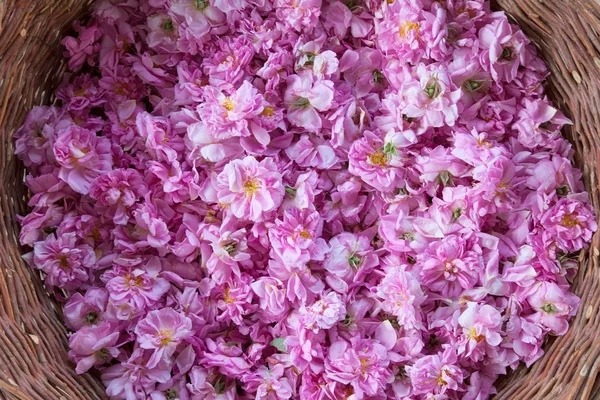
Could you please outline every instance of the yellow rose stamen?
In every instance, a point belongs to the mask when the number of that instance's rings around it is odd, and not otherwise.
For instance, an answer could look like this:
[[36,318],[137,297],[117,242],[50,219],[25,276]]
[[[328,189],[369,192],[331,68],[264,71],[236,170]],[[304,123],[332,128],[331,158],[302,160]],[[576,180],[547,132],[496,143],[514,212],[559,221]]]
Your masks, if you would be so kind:
[[312,237],[312,235],[306,230],[304,230],[300,232],[299,236],[305,239],[311,239]]
[[274,109],[272,106],[268,106],[263,109],[263,111],[259,114],[262,116],[271,117],[274,113]]
[[166,346],[170,345],[173,341],[173,333],[171,330],[167,329],[162,329],[158,331],[158,336],[160,336],[161,337],[159,341],[162,346]]
[[224,302],[227,304],[231,304],[235,301],[230,295],[230,289],[229,287],[225,289],[224,296]]
[[405,21],[400,27],[400,37],[403,38],[407,36],[410,31],[414,30],[416,35],[418,35],[419,28],[419,24],[409,21]]
[[577,219],[577,214],[565,214],[560,223],[560,225],[561,225],[568,228],[572,228],[578,225],[580,225],[580,223]]
[[375,153],[374,153],[369,156],[369,160],[372,164],[377,165],[381,167],[383,167],[387,166],[387,157],[383,152],[379,151]]
[[470,337],[478,342],[480,342],[484,340],[486,336],[477,334],[476,327],[475,329],[474,327],[470,329],[469,335]]
[[252,196],[254,193],[260,189],[260,185],[255,181],[257,180],[251,179],[253,180],[248,180],[243,186],[245,191],[248,196]]
[[233,111],[233,110],[235,106],[232,100],[228,98],[227,98],[223,101],[222,106],[228,111]]

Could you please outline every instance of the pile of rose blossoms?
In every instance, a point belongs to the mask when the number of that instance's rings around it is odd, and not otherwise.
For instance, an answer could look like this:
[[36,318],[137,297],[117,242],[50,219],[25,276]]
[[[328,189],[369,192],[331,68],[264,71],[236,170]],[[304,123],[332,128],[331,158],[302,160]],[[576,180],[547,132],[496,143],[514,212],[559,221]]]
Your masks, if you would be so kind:
[[56,95],[59,106],[35,107],[16,134],[16,152],[28,169],[31,213],[22,218],[21,242],[34,250],[25,256],[31,266],[44,272],[46,287],[63,301],[71,355],[78,373],[98,369],[112,399],[484,399],[488,398],[498,375],[541,358],[545,335],[564,335],[580,301],[569,290],[569,279],[575,275],[577,252],[587,246],[597,225],[578,171],[571,164],[572,149],[559,132],[569,121],[547,101],[541,85],[548,72],[524,34],[481,0],[343,0],[101,0],[87,25],[75,24],[76,35],[63,39],[70,72]]

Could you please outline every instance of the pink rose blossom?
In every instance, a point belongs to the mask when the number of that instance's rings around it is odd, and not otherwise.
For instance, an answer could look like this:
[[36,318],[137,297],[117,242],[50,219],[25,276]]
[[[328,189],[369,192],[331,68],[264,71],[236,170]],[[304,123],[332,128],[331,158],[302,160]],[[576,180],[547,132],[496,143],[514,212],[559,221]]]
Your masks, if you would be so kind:
[[[245,75],[249,63],[252,59],[254,55],[254,49],[251,42],[244,36],[240,36],[234,40],[229,41],[225,40],[219,41],[219,50],[209,58],[205,59],[203,63],[203,72],[208,78],[209,83],[221,89],[230,89],[240,81]],[[245,83],[250,83],[246,80]]]
[[248,252],[246,233],[246,229],[231,230],[230,226],[224,224],[220,230],[215,226],[210,226],[202,232],[202,238],[210,243],[212,249],[212,253],[205,262],[208,271],[216,283],[223,283],[230,280],[235,277],[240,278],[240,267],[245,266],[247,267],[251,265],[250,260],[251,256]]
[[100,66],[112,69],[114,69],[118,63],[119,59],[135,44],[135,35],[131,25],[123,21],[120,21],[115,24],[111,24],[104,27],[104,33],[100,45],[99,54]]
[[275,3],[276,15],[279,20],[285,23],[287,27],[292,28],[296,30],[300,30],[304,27],[311,28],[318,22],[321,11],[321,0],[300,0],[296,2],[293,0],[276,0]]
[[34,244],[33,255],[28,256],[31,265],[43,271],[47,274],[45,282],[49,287],[57,287],[67,289],[73,289],[90,281],[90,269],[94,269],[96,265],[97,259],[92,247],[86,244],[80,244],[75,233],[67,233],[62,235],[51,235],[43,241],[39,241]]
[[238,279],[235,284],[226,284],[223,290],[223,299],[217,302],[217,306],[221,312],[217,319],[219,321],[232,321],[239,326],[244,325],[244,316],[252,313],[256,310],[256,306],[252,305],[252,299],[254,294],[249,284],[250,282],[250,275],[242,274]]
[[104,370],[102,374],[102,380],[107,389],[106,392],[108,396],[117,399],[130,399],[146,397],[154,388],[156,384],[168,381],[170,375],[168,369],[164,368],[147,368],[146,361],[143,356],[143,350],[139,348],[134,350],[130,358],[119,364],[112,365]]
[[532,174],[527,181],[527,185],[531,188],[552,195],[552,191],[559,195],[565,195],[574,192],[580,192],[583,188],[581,182],[581,172],[573,168],[569,160],[559,156],[556,156],[551,159],[544,159],[540,161],[533,167]]
[[481,54],[482,64],[488,67],[495,81],[512,81],[516,76],[519,65],[525,63],[525,46],[530,43],[521,30],[518,30],[504,18],[498,18],[482,28],[479,32],[480,47],[484,50]]
[[555,241],[561,250],[568,252],[574,252],[582,249],[591,239],[593,234],[598,227],[590,208],[578,199],[562,198],[541,217],[540,224],[545,228],[544,233],[544,238],[547,243]]
[[446,70],[442,67],[433,64],[426,67],[422,64],[416,69],[416,80],[405,82],[401,90],[407,101],[406,105],[403,109],[403,113],[410,118],[422,118],[425,126],[439,127],[445,124],[449,126],[453,126],[458,116],[458,108],[456,104],[459,98],[461,93],[460,89],[455,88]]
[[227,343],[222,337],[216,340],[206,339],[206,351],[204,352],[204,356],[199,362],[206,367],[217,367],[221,373],[226,376],[235,377],[248,372],[251,366],[245,359],[244,355],[238,343]]
[[268,268],[270,275],[283,282],[286,288],[287,299],[293,303],[302,303],[314,298],[316,294],[321,294],[324,288],[324,283],[318,277],[314,276],[310,268],[305,264],[300,263],[291,265],[287,265],[276,260],[270,260]]
[[311,167],[321,169],[326,169],[330,168],[340,160],[336,155],[334,150],[328,142],[323,140],[316,136],[305,134],[303,134],[299,141],[288,147],[285,151],[288,157],[296,162],[300,167]]
[[450,391],[457,391],[461,389],[463,378],[463,371],[456,365],[457,357],[453,350],[449,349],[439,354],[425,356],[417,360],[415,364],[407,369],[412,383],[415,394],[444,394]]
[[367,396],[381,395],[383,388],[393,377],[387,367],[389,366],[388,349],[375,340],[361,339],[354,340],[350,343],[340,339],[330,345],[325,367],[330,379],[345,385],[350,385],[358,399]]
[[284,369],[283,365],[279,364],[268,370],[265,366],[259,368],[255,373],[247,376],[244,380],[246,383],[245,387],[248,393],[256,393],[255,398],[261,400],[265,399],[272,400],[287,399],[291,398],[294,392],[288,380],[284,375]]
[[204,89],[208,83],[207,77],[203,74],[201,68],[196,64],[183,61],[177,65],[177,83],[174,88],[174,97],[177,104],[186,105],[200,104],[203,98]]
[[108,294],[105,289],[91,288],[86,291],[85,295],[76,292],[67,302],[64,307],[64,313],[68,326],[72,329],[76,330],[88,325],[95,325],[101,321],[103,311],[105,311],[108,300]]
[[382,280],[377,289],[377,295],[382,301],[381,305],[383,310],[397,317],[398,323],[406,329],[410,329],[417,328],[422,326],[422,318],[420,310],[420,306],[424,302],[425,297],[418,281],[414,274],[406,270],[406,266],[399,266],[391,269],[387,275]]
[[175,350],[177,345],[188,338],[193,335],[191,320],[185,316],[169,308],[162,308],[164,309],[149,312],[146,317],[136,325],[135,330],[141,348],[153,351],[152,355],[148,361],[147,367],[152,368],[162,361],[168,360]]
[[132,64],[131,69],[143,82],[158,87],[165,87],[168,85],[167,80],[171,80],[164,68],[161,68],[160,61],[157,56],[154,56],[149,53],[144,53],[136,56],[129,56]]
[[[55,93],[58,99],[65,103],[65,109],[73,114],[77,116],[86,116],[90,109],[101,105],[106,102],[105,96],[105,92],[99,84],[99,79],[88,74],[74,77],[72,84],[61,88]],[[93,127],[90,125],[83,125],[80,127],[96,131],[98,127]],[[94,123],[94,118],[89,118],[90,122]]]
[[49,162],[54,162],[54,157],[53,146],[56,139],[56,135],[54,123],[58,116],[58,110],[53,107],[39,106],[31,110],[28,114],[24,123],[15,133],[15,153],[23,162],[25,166],[31,168],[35,166]]
[[185,141],[187,149],[190,150],[189,157],[192,162],[202,163],[203,160],[215,163],[231,159],[240,154],[243,150],[240,144],[239,139],[234,137],[225,139],[219,138],[218,134],[214,133],[202,122],[196,122],[188,126]]
[[86,62],[90,65],[94,65],[96,61],[93,56],[99,51],[99,43],[97,43],[102,34],[102,31],[99,26],[93,25],[85,27],[81,27],[77,23],[76,28],[78,28],[80,34],[78,38],[67,36],[60,42],[65,48],[65,57],[69,58],[69,69],[76,71],[80,70]]
[[421,172],[420,179],[426,182],[440,184],[444,186],[453,186],[455,179],[464,177],[467,173],[468,167],[441,145],[422,153],[415,158],[417,171]]
[[136,126],[138,133],[143,139],[145,143],[145,150],[158,161],[166,161],[170,163],[178,159],[185,147],[183,138],[175,132],[169,120],[165,118],[154,116],[146,112],[142,112],[136,116]]
[[269,232],[269,238],[272,246],[273,258],[277,257],[285,263],[304,263],[310,260],[322,260],[327,249],[327,243],[320,237],[322,233],[322,221],[318,212],[307,209],[301,211],[296,208],[288,208],[283,215],[283,220],[276,220],[274,225]]
[[373,17],[361,7],[352,7],[352,10],[345,4],[341,2],[332,2],[324,15],[325,26],[332,28],[337,36],[341,38],[345,37],[348,29],[350,30],[350,34],[356,38],[362,38],[367,36],[373,28],[371,19]]
[[339,296],[334,292],[330,292],[314,303],[309,307],[303,306],[300,311],[304,323],[307,329],[311,329],[316,333],[318,333],[319,329],[329,329],[336,325],[336,323],[343,320],[346,315],[346,308]]
[[369,239],[365,236],[359,236],[348,232],[344,232],[332,238],[329,243],[330,248],[323,265],[327,272],[326,281],[334,290],[340,293],[346,293],[350,285],[359,281],[376,267],[379,263],[378,256],[374,253]]
[[490,305],[484,305],[480,307],[475,303],[469,302],[466,310],[458,317],[458,322],[462,328],[464,337],[461,341],[458,350],[459,354],[464,353],[465,356],[475,361],[483,359],[487,347],[489,349],[493,348],[502,342],[502,338],[499,332],[502,324],[502,318],[499,312]]
[[468,248],[468,244],[463,238],[454,236],[447,236],[442,241],[432,242],[425,252],[418,255],[417,260],[423,285],[431,290],[438,292],[445,297],[453,297],[457,296],[464,290],[468,290],[474,287],[478,280],[479,271],[481,268],[481,256],[474,251]]
[[59,177],[78,193],[87,194],[94,179],[103,173],[109,171],[112,166],[112,156],[110,150],[110,142],[106,139],[98,136],[89,130],[81,128],[75,125],[71,125],[59,132],[54,147],[54,155],[60,167],[59,173]]
[[126,304],[136,308],[144,308],[156,304],[169,289],[169,282],[160,275],[161,268],[160,263],[157,258],[151,258],[146,264],[143,269],[131,267],[115,266],[110,270],[106,271],[102,276],[102,280],[106,283],[110,301],[117,306],[125,305]]
[[366,131],[364,137],[354,142],[349,152],[348,156],[350,164],[349,172],[361,178],[364,182],[381,191],[388,191],[394,189],[399,182],[403,175],[403,170],[401,169],[402,161],[400,160],[398,150],[392,145],[386,144],[373,132]]
[[253,127],[253,122],[249,121],[259,115],[263,109],[263,101],[262,97],[257,90],[247,80],[231,96],[227,96],[213,87],[209,86],[205,88],[205,96],[206,102],[199,108],[199,113],[203,121],[216,137],[223,139],[240,136],[245,137],[254,134],[258,134],[258,127]]
[[47,207],[39,206],[26,216],[20,220],[21,226],[22,226],[19,238],[20,243],[23,245],[33,246],[37,242],[41,241],[47,236],[46,232],[51,230],[58,226],[64,217],[64,210],[54,205]]
[[286,296],[286,292],[281,281],[273,278],[260,278],[251,284],[252,289],[259,299],[260,311],[259,317],[268,323],[281,320],[289,309],[289,305]]
[[563,288],[552,282],[539,282],[527,300],[534,309],[535,313],[533,317],[535,321],[539,321],[545,329],[549,330],[557,335],[563,335],[568,330],[568,318],[575,315],[580,301],[574,294],[566,292]]
[[281,175],[277,172],[275,163],[269,157],[259,162],[254,157],[248,156],[241,160],[234,160],[227,164],[222,172],[218,177],[217,189],[219,202],[228,206],[233,214],[238,218],[247,218],[254,221],[260,221],[265,213],[274,210],[281,204],[285,190],[281,182]]
[[225,22],[225,15],[222,11],[210,4],[210,1],[184,0],[173,0],[170,10],[176,15],[180,17],[185,22],[195,38],[200,38],[209,33],[211,28],[219,26]]
[[513,128],[518,131],[518,141],[528,148],[544,147],[549,148],[556,146],[556,142],[560,142],[560,129],[566,124],[571,124],[571,121],[566,118],[560,111],[541,100],[536,100],[532,101],[524,99],[524,107],[520,109],[517,115],[517,119],[513,125]]
[[307,73],[303,73],[298,75],[291,75],[286,79],[287,86],[283,100],[288,106],[287,120],[292,124],[306,129],[313,132],[319,131],[322,126],[322,121],[319,112],[328,111],[332,105],[334,95],[333,84],[330,80],[315,80],[312,75]]
[[446,26],[446,9],[434,3],[429,11],[414,3],[404,2],[385,7],[382,16],[377,22],[377,37],[379,46],[384,52],[393,54],[400,59],[404,59],[413,64],[417,64],[421,60],[427,58],[442,62],[451,52],[447,38],[449,30]]
[[141,248],[150,247],[157,249],[160,254],[166,253],[169,247],[169,243],[172,238],[165,220],[158,212],[156,206],[146,203],[143,205],[139,206],[132,212],[136,227],[136,233],[140,240],[136,245]]
[[69,356],[73,358],[77,361],[76,372],[80,374],[87,372],[90,368],[110,362],[111,358],[116,358],[120,353],[117,347],[117,342],[119,338],[120,334],[109,322],[102,322],[101,324],[93,326],[84,327],[71,336],[69,340],[69,348],[70,346]]
[[155,14],[148,17],[147,24],[150,31],[146,39],[149,47],[157,49],[157,50],[172,51],[176,46],[177,33],[178,29],[177,25],[173,18],[167,14]]
[[90,196],[96,200],[103,206],[107,207],[106,211],[116,224],[127,224],[129,217],[127,214],[128,209],[132,207],[136,201],[146,195],[148,190],[143,178],[137,171],[129,169],[116,169],[95,179],[90,189]]
[[217,400],[235,400],[237,394],[236,389],[235,381],[230,381],[221,375],[216,375],[199,366],[194,366],[189,373],[191,383],[186,385],[194,400],[198,399]]

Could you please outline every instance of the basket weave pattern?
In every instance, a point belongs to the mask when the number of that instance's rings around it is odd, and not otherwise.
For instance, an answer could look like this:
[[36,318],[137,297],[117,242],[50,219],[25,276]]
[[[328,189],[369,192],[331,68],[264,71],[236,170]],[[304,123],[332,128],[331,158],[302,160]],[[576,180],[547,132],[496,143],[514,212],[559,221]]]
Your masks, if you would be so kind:
[[[72,21],[88,13],[92,0],[0,0],[0,399],[36,400],[73,399],[105,399],[104,388],[97,378],[87,374],[77,375],[67,357],[67,341],[60,308],[45,292],[38,275],[21,260],[23,250],[18,243],[19,226],[14,216],[26,213],[27,192],[23,183],[24,169],[14,156],[13,133],[33,106],[51,103],[53,91],[61,81],[65,68],[60,41],[70,29]],[[585,184],[595,209],[600,211],[600,163],[600,3],[595,0],[498,0],[495,7],[506,11],[521,27],[539,49],[552,74],[546,91],[553,102],[575,123],[564,132],[576,150],[576,165],[583,170]],[[529,370],[522,368],[499,383],[499,393],[494,399],[535,400],[577,400],[600,399],[600,285],[600,235],[596,234],[589,250],[581,253],[580,271],[572,288],[582,300],[579,312],[572,322],[568,333],[545,346],[546,355]]]

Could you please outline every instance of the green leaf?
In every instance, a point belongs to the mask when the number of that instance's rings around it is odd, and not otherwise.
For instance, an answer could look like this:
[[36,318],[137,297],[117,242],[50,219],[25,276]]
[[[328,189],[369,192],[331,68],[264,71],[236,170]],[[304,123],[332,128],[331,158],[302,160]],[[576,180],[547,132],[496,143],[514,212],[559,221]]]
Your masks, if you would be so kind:
[[314,65],[315,57],[316,59],[316,54],[310,52],[306,52],[305,54],[307,57],[306,62],[305,60],[305,65]]
[[207,0],[195,0],[194,4],[197,9],[199,10],[203,10],[208,7],[209,3],[209,1]]
[[214,389],[217,394],[221,394],[224,392],[225,386],[225,377],[222,375],[218,375],[218,376],[215,382],[212,384]]
[[237,242],[232,242],[223,246],[223,247],[231,257],[236,251],[237,246]]
[[445,170],[441,171],[438,176],[438,182],[442,184],[444,186],[454,186],[453,179],[452,181],[452,176],[449,171]]
[[173,30],[174,26],[173,25],[173,21],[170,19],[166,20],[165,20],[163,24],[163,29],[166,30],[170,31]]
[[506,60],[508,61],[513,59],[513,49],[507,46],[508,47],[504,47],[500,57],[501,59]]
[[540,307],[542,310],[548,314],[553,314],[557,312],[559,310],[551,303],[546,303],[544,306]]
[[373,73],[373,79],[375,83],[383,82],[385,79],[385,77],[383,73],[379,70],[374,70]]
[[462,215],[462,209],[460,208],[454,208],[452,212],[452,221],[455,222],[459,219],[458,218]]
[[463,88],[466,92],[470,92],[470,93],[479,91],[479,90],[483,89],[486,82],[485,80],[480,80],[472,79],[465,81],[463,84]]
[[435,99],[436,98],[441,94],[442,90],[441,86],[438,81],[437,77],[432,77],[425,87],[424,91],[431,100]]
[[347,313],[344,319],[341,323],[345,326],[347,327],[353,324],[354,323],[354,319],[353,315]]
[[414,240],[414,234],[411,232],[408,232],[398,235],[399,240],[400,239],[412,241]]
[[276,338],[271,341],[270,345],[276,348],[281,352],[287,352],[287,348],[284,342],[285,342],[285,338]]
[[564,185],[556,189],[556,192],[559,197],[563,197],[570,193],[570,186],[568,185]]
[[349,265],[353,268],[357,268],[359,267],[361,262],[361,258],[355,254],[354,253],[349,257],[348,262],[349,260]]
[[398,153],[396,148],[393,143],[389,142],[384,145],[383,151],[386,155],[390,157],[392,156],[396,156]]
[[310,103],[309,99],[300,97],[294,102],[292,104],[293,107],[301,108],[305,108],[310,105]]
[[286,186],[285,189],[285,191],[290,197],[295,198],[297,190],[298,189],[288,186]]

